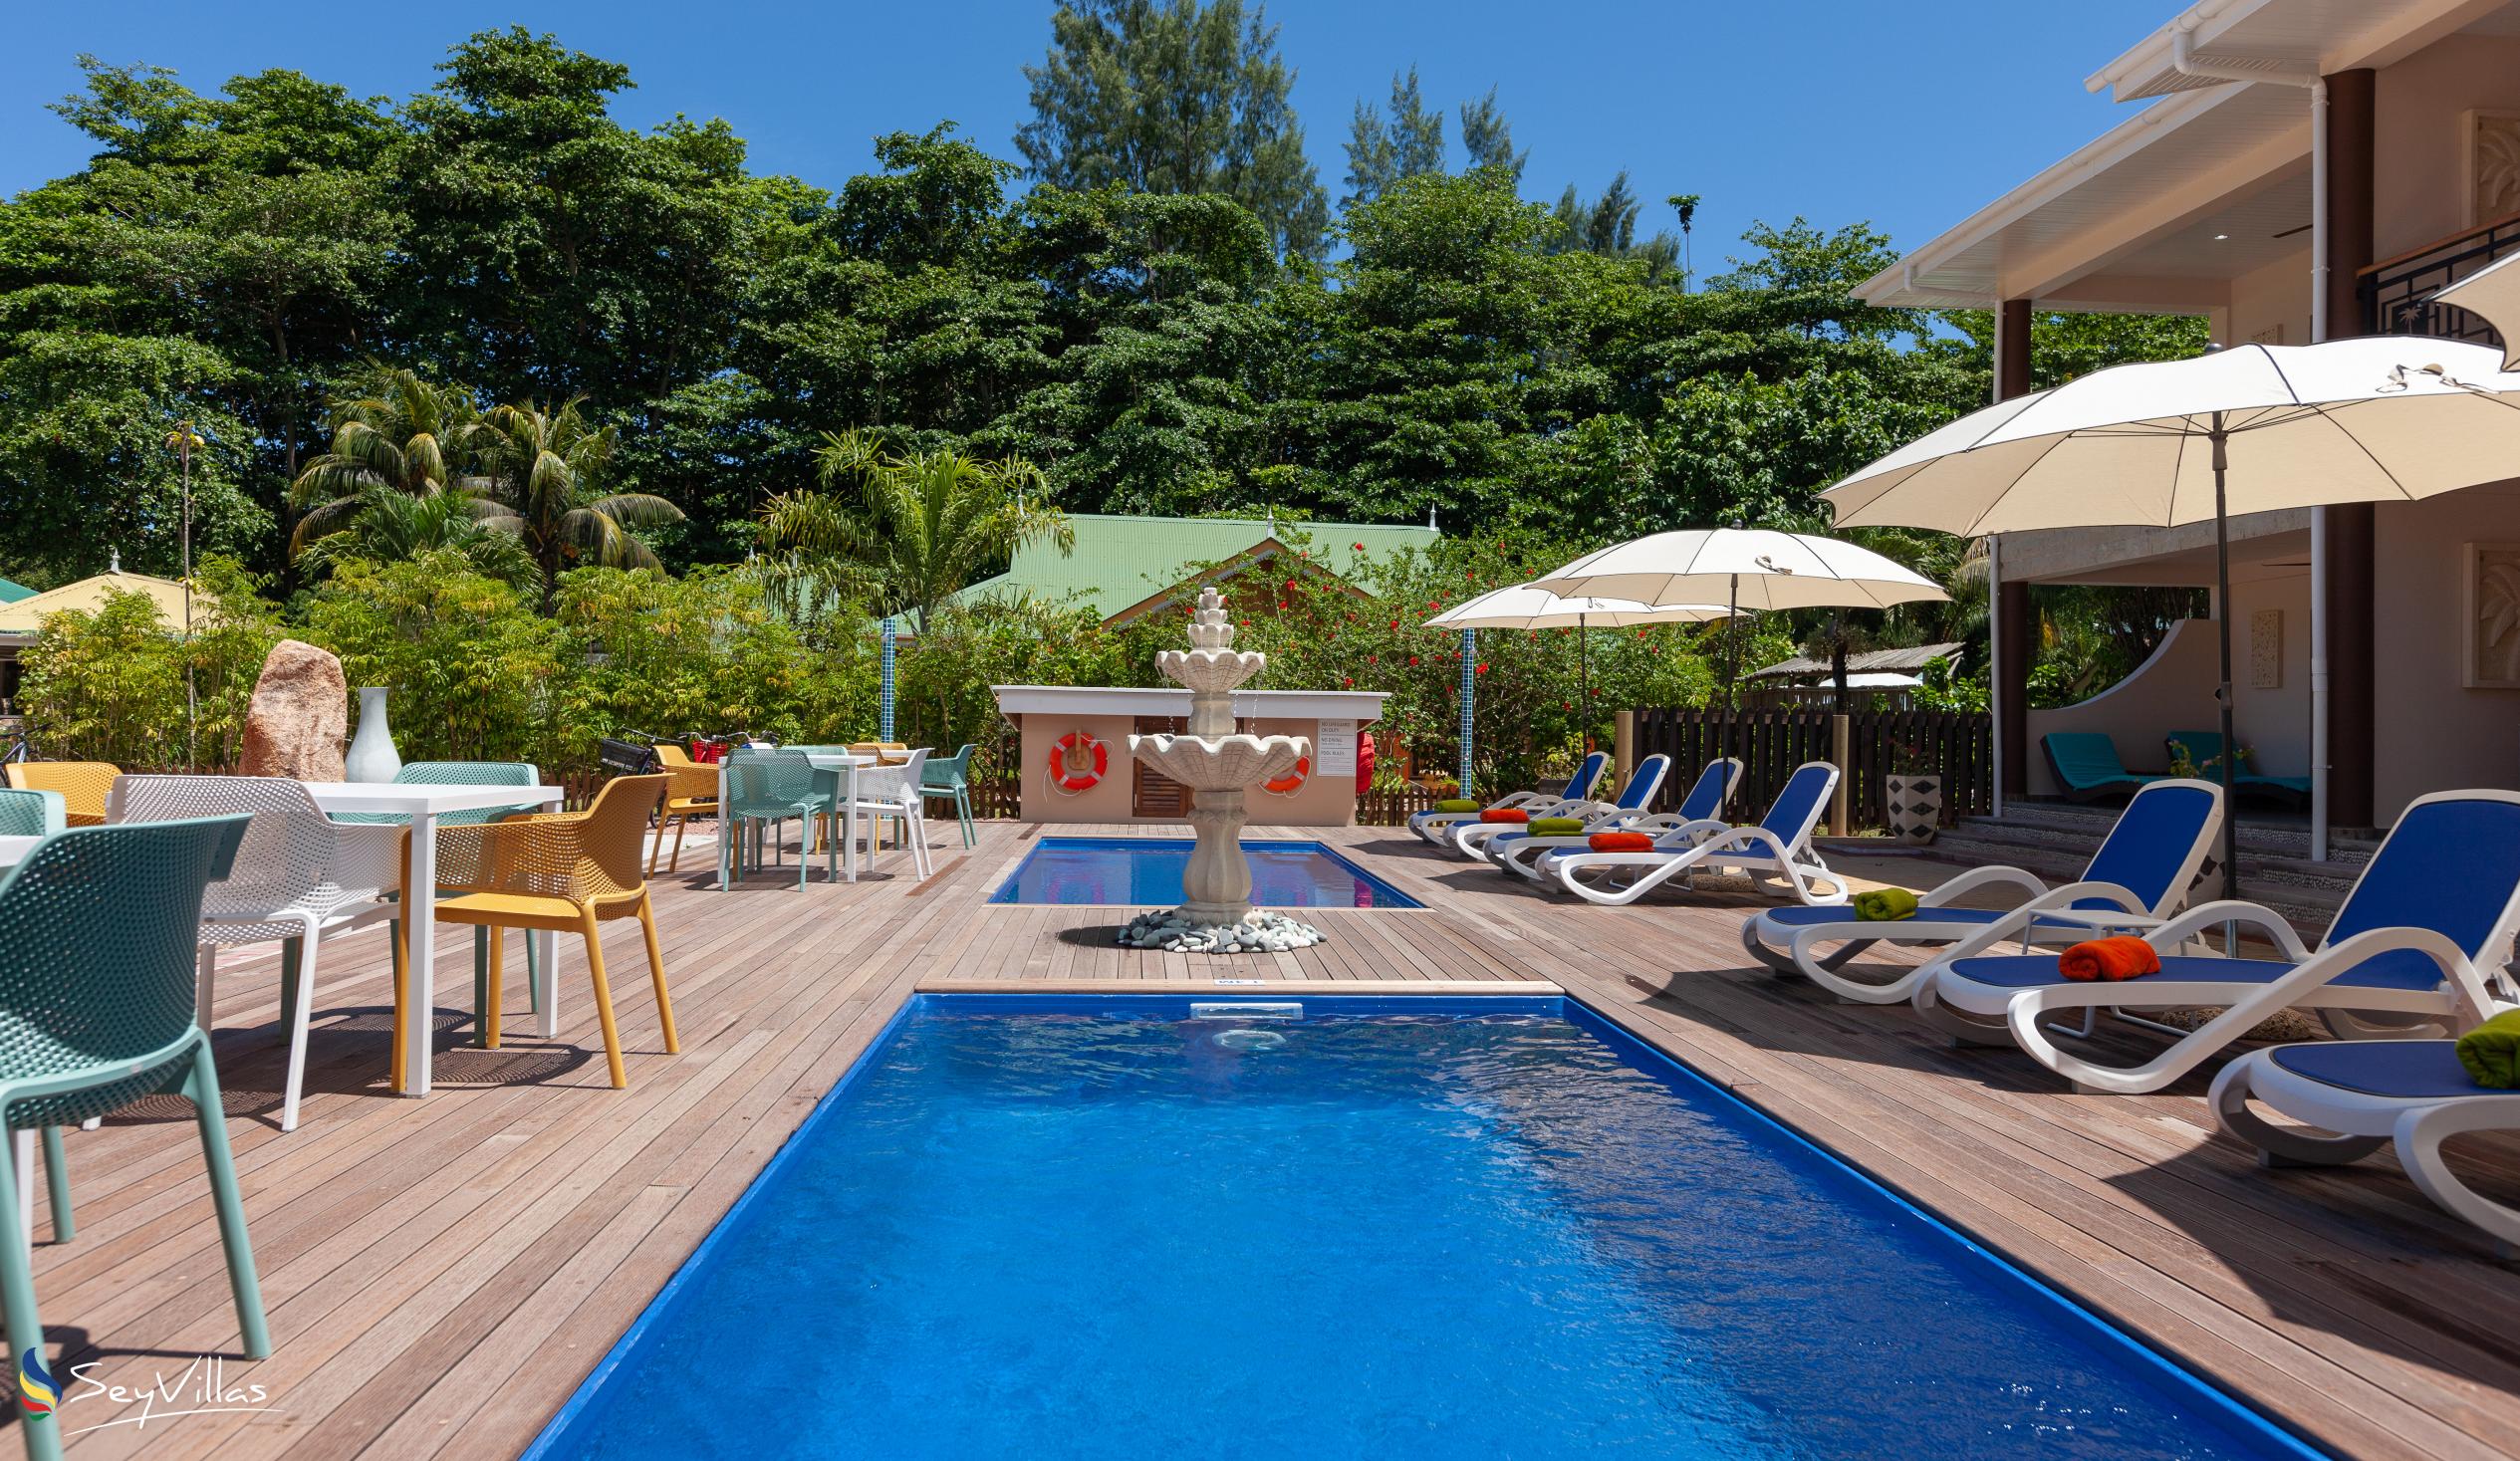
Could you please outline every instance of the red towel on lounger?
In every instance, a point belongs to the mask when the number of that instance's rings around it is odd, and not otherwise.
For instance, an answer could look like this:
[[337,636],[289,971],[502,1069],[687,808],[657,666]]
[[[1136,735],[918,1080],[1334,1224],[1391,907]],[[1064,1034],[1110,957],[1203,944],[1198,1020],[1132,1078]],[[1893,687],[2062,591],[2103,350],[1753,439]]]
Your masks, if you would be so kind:
[[1599,852],[1639,852],[1652,850],[1655,840],[1651,834],[1640,832],[1605,832],[1591,835],[1587,842],[1591,851]]
[[2068,979],[2081,981],[2122,980],[2160,972],[2161,966],[2157,953],[2141,937],[2120,935],[2079,943],[2066,950],[2060,959],[2060,972]]
[[1480,817],[1481,822],[1493,824],[1527,824],[1530,819],[1528,813],[1521,809],[1492,809],[1481,812]]

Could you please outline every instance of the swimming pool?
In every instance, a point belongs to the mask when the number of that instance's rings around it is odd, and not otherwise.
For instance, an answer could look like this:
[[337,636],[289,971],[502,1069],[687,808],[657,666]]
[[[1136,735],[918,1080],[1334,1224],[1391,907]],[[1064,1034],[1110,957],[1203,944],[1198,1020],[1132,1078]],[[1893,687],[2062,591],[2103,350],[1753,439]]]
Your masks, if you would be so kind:
[[922,996],[907,1005],[541,1436],[531,1457],[1340,1457],[1619,1455],[1697,1458],[2257,1457],[2317,1454],[1570,1000],[1304,999],[1297,1019],[1209,1015],[1179,997]]
[[[1170,907],[1184,901],[1182,878],[1194,842],[1184,839],[1044,837],[988,899],[993,903]],[[1269,840],[1241,843],[1253,875],[1251,901],[1261,908],[1419,908],[1423,905],[1317,842]]]

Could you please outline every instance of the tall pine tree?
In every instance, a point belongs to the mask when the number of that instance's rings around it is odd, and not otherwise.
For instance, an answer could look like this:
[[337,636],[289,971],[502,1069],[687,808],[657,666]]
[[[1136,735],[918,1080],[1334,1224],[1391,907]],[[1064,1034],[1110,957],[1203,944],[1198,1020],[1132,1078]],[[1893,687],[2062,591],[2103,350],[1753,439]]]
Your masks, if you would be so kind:
[[1258,5],[1246,17],[1241,0],[1067,0],[1053,16],[1053,39],[1042,66],[1025,68],[1036,118],[1018,129],[1015,141],[1035,178],[1077,191],[1117,182],[1138,192],[1223,194],[1260,217],[1281,254],[1318,257],[1328,228],[1328,198],[1304,149],[1304,133],[1288,98],[1295,75],[1277,53],[1277,32]]
[[1347,145],[1349,194],[1341,201],[1343,209],[1381,196],[1402,178],[1444,170],[1443,119],[1440,113],[1425,109],[1417,71],[1413,65],[1404,77],[1394,74],[1386,117],[1359,101]]

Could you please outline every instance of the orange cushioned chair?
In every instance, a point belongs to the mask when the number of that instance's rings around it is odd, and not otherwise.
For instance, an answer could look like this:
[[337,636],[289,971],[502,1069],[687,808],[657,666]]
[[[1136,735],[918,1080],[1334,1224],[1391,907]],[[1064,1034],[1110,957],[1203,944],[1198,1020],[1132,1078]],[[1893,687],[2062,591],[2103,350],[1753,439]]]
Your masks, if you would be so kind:
[[481,825],[440,828],[437,834],[438,920],[489,928],[486,1008],[479,1013],[485,1046],[498,1048],[504,930],[578,931],[583,935],[613,1087],[626,1090],[628,1082],[598,928],[604,920],[636,916],[641,926],[667,1054],[679,1050],[650,898],[639,863],[647,822],[666,794],[668,776],[620,777],[607,784],[586,812],[546,814]]
[[6,764],[7,783],[12,789],[52,791],[64,797],[68,827],[104,825],[107,799],[115,780],[122,774],[117,766],[107,763],[31,761]]
[[670,785],[655,827],[655,841],[647,861],[647,874],[653,876],[658,855],[663,852],[665,826],[672,824],[675,842],[667,871],[676,871],[686,823],[696,817],[715,817],[718,809],[719,769],[715,764],[703,765],[692,761],[681,746],[659,742],[654,747]]

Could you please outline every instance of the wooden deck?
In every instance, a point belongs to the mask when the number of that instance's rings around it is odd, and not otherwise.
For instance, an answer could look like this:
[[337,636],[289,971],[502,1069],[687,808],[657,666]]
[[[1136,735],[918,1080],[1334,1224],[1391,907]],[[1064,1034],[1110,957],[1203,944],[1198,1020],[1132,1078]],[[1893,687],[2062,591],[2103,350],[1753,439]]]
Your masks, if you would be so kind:
[[[658,897],[683,1053],[663,1056],[633,938],[612,944],[632,1088],[608,1089],[580,960],[563,940],[563,1039],[523,1039],[522,980],[511,979],[508,1049],[471,1048],[464,958],[445,960],[437,1092],[418,1101],[388,1095],[381,933],[356,934],[326,956],[302,1128],[284,1137],[274,1126],[282,1056],[271,956],[223,964],[217,1048],[276,1353],[242,1361],[187,1109],[172,1101],[70,1135],[77,1241],[57,1245],[39,1224],[37,1287],[61,1363],[128,1387],[178,1375],[195,1355],[226,1355],[225,1383],[264,1385],[278,1413],[195,1415],[75,1435],[74,1457],[508,1457],[524,1446],[910,991],[1214,986],[1221,979],[1344,991],[1562,988],[1996,1247],[2032,1271],[2342,1453],[2370,1456],[2520,1457],[2520,1277],[2423,1200],[2383,1155],[2352,1171],[2265,1174],[2211,1132],[2196,1083],[2161,1097],[2075,1096],[2015,1054],[1945,1049],[1901,1010],[1839,1006],[1744,965],[1735,937],[1745,899],[1657,897],[1629,910],[1568,904],[1439,855],[1395,830],[1360,829],[1331,837],[1429,910],[1320,912],[1332,941],[1299,953],[1199,959],[1117,949],[1118,910],[983,905],[1036,829],[991,822],[969,853],[938,828],[938,876],[914,885],[898,852],[855,886],[765,878],[724,894],[689,870]],[[66,1378],[65,1430],[138,1414]],[[2520,1192],[2520,1153],[2497,1144],[2477,1157]]]

